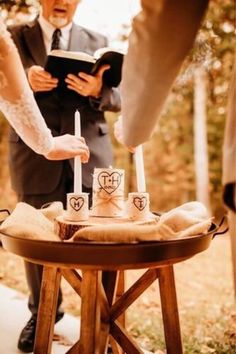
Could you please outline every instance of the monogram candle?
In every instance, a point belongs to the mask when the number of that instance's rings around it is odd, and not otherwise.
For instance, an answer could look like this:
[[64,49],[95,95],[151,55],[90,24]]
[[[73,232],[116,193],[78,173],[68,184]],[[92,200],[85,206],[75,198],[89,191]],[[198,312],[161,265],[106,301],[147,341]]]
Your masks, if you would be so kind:
[[137,192],[133,192],[128,194],[128,200],[126,205],[127,213],[127,217],[132,220],[144,220],[149,218],[149,212],[150,214],[149,205],[150,201],[149,200],[149,193],[144,192],[144,193]]
[[65,215],[65,219],[69,221],[76,221],[74,222],[80,221],[84,221],[88,220],[89,216],[88,197],[88,193],[79,193],[81,194],[75,193],[68,193],[67,196],[67,209]]
[[93,199],[91,213],[92,216],[109,217],[119,217],[123,215],[124,201],[124,169],[102,168],[95,168],[93,176]]

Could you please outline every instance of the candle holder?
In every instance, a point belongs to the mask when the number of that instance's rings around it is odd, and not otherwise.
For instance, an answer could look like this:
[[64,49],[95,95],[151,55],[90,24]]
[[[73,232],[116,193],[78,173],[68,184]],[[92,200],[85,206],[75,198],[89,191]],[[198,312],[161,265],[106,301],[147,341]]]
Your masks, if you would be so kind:
[[106,217],[120,217],[123,215],[124,201],[124,169],[100,168],[95,168],[93,178],[93,200],[91,212],[91,216]]
[[74,221],[76,222],[81,221],[85,221],[89,219],[88,194],[89,193],[68,193],[67,196],[67,210],[64,218],[69,221]]
[[127,213],[127,217],[132,220],[144,220],[149,218],[150,214],[149,203],[150,205],[149,197],[149,193],[143,192],[144,193],[138,192],[133,192],[128,194],[128,200],[126,205]]

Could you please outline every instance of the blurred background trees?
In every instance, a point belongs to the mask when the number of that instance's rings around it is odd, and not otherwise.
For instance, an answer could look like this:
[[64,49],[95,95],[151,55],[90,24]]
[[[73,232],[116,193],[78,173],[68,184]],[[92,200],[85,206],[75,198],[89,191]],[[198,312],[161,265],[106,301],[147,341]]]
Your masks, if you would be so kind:
[[[223,134],[226,116],[228,92],[234,54],[235,34],[235,11],[234,0],[211,0],[204,22],[196,40],[195,46],[184,64],[181,72],[177,79],[160,118],[154,135],[144,146],[145,164],[147,187],[150,194],[153,210],[167,210],[187,201],[198,199],[204,202],[216,217],[224,213],[221,196],[222,191],[221,182],[221,170]],[[7,123],[0,115],[0,163],[2,167],[0,171],[0,206],[13,208],[15,202],[14,195],[10,190],[10,186],[7,167]],[[10,24],[34,17],[39,4],[36,0],[0,1],[1,16]],[[135,175],[131,155],[113,139],[116,166],[126,169],[127,189],[136,190]],[[112,131],[112,126],[117,116],[108,112],[107,117]],[[124,30],[117,39],[127,40],[127,25],[124,25]],[[9,199],[9,192],[13,197]]]

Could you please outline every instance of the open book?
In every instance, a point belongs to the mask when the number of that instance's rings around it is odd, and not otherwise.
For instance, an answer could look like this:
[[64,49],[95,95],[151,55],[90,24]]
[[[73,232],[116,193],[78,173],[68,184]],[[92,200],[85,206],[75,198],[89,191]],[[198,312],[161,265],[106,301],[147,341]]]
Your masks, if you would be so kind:
[[112,50],[109,48],[101,48],[96,51],[93,56],[83,52],[77,52],[58,50],[52,50],[48,56],[47,61],[45,66],[45,70],[51,73],[52,76],[58,78],[60,87],[66,87],[64,80],[69,73],[73,74],[78,75],[79,72],[84,72],[93,75],[95,75],[100,67],[105,64],[110,64],[110,69],[106,70],[103,75],[103,80],[105,84],[109,87],[117,87],[121,80],[121,74],[123,59],[124,54],[120,52]]

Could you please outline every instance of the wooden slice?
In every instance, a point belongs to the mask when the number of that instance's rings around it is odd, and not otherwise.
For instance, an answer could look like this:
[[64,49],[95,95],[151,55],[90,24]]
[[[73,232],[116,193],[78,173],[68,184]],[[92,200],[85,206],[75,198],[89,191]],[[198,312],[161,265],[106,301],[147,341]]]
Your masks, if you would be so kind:
[[103,224],[116,223],[138,224],[140,225],[156,223],[156,221],[158,217],[154,215],[149,217],[151,218],[146,220],[132,221],[130,219],[122,217],[118,218],[95,217],[91,216],[89,218],[87,221],[84,221],[74,222],[66,220],[64,216],[60,216],[55,219],[54,225],[54,229],[55,233],[59,236],[61,240],[67,240],[71,238],[75,233],[77,231],[85,227],[86,227]]

